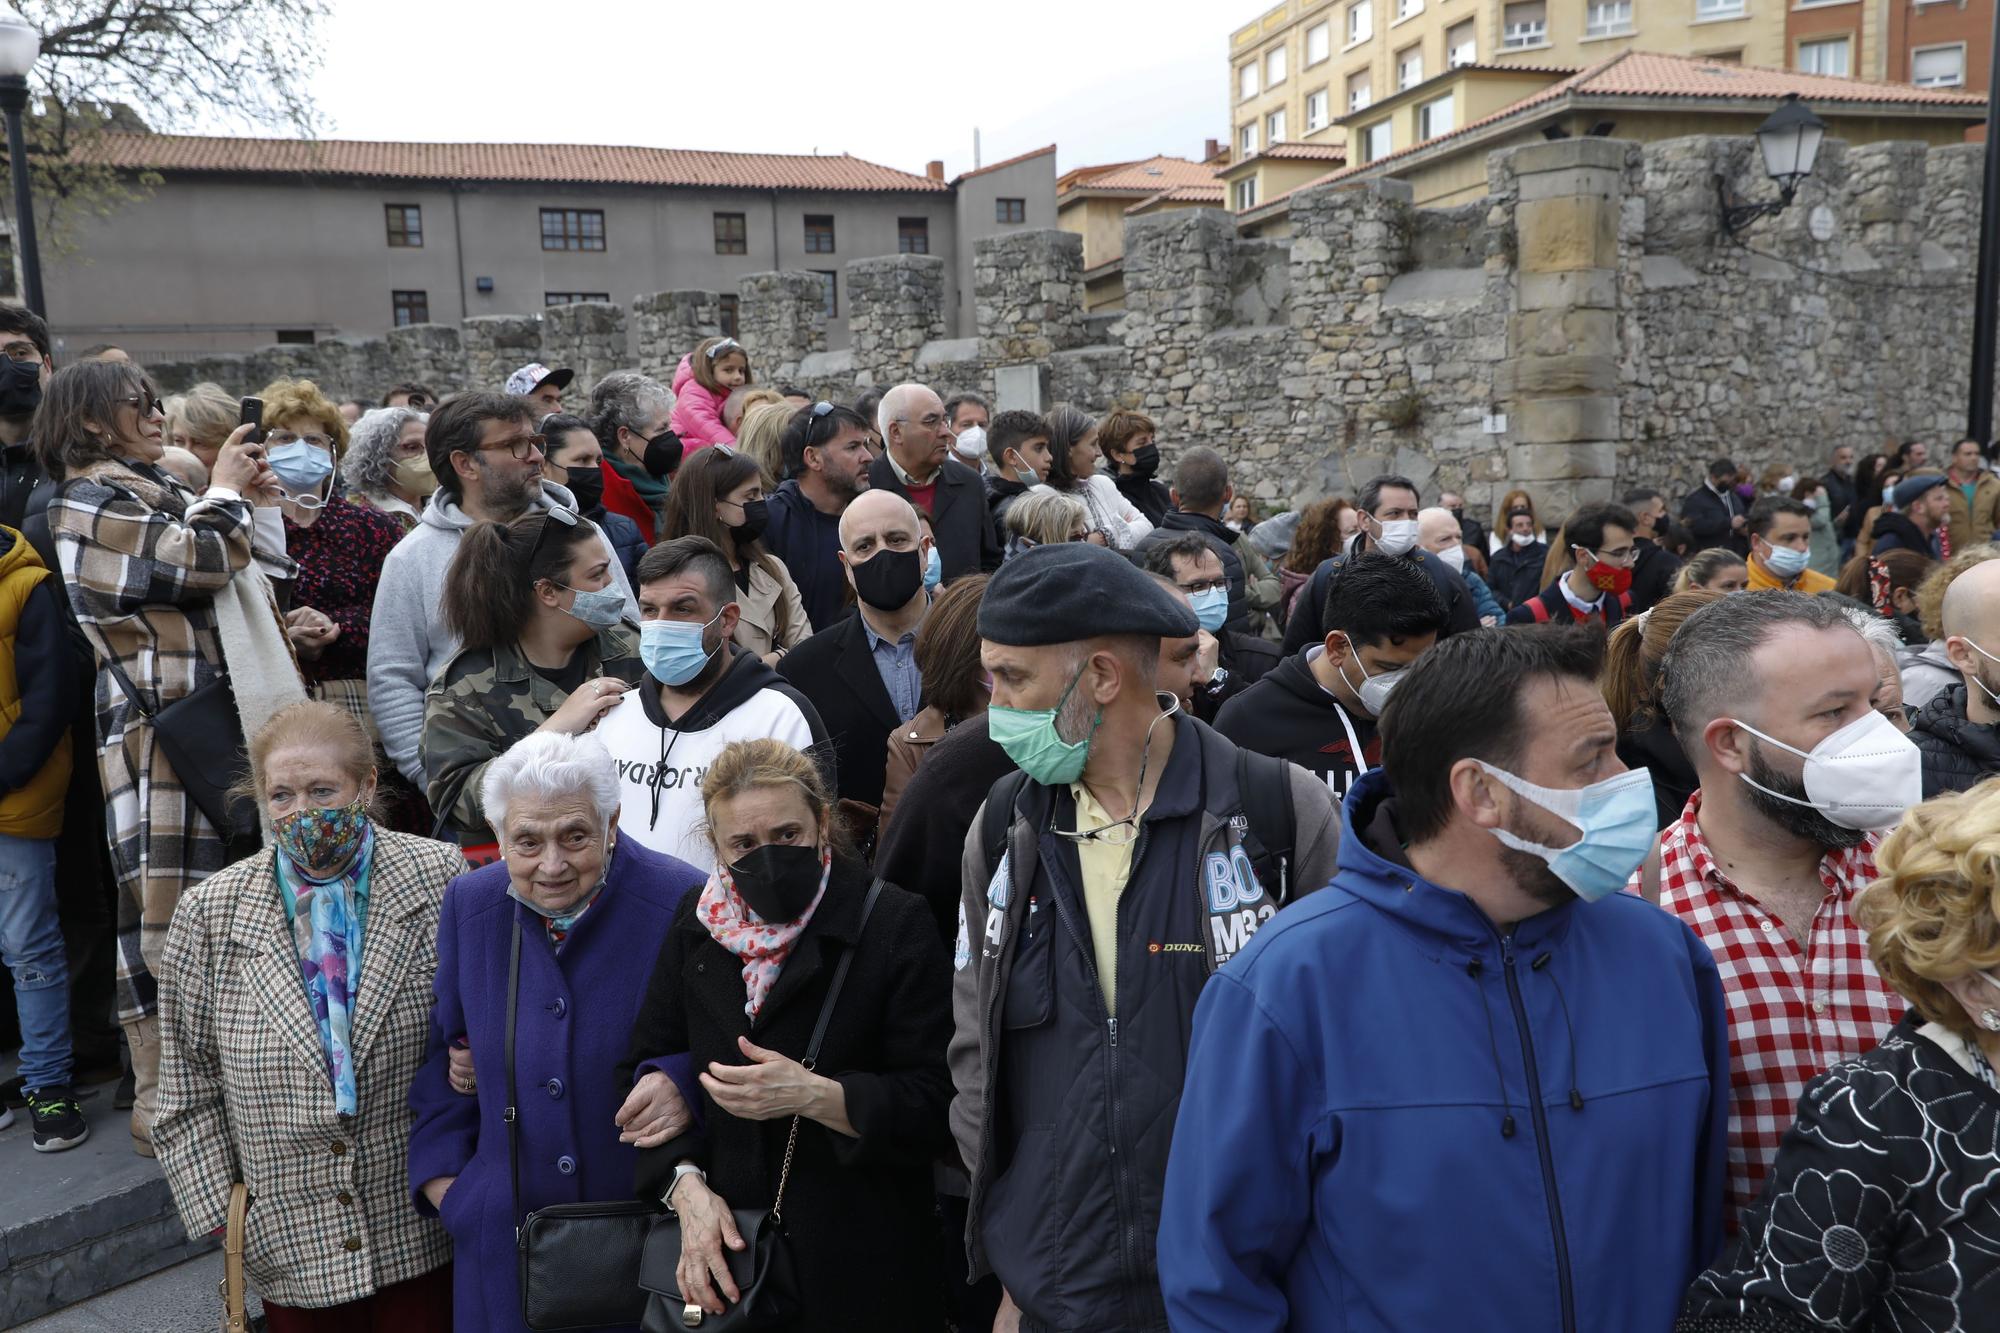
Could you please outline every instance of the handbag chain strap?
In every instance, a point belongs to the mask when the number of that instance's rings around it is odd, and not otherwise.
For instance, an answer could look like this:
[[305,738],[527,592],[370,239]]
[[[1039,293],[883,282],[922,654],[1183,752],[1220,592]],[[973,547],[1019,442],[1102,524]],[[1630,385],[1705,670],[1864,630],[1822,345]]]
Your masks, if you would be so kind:
[[[805,1056],[801,1063],[808,1072],[814,1072],[830,1018],[848,973],[854,955],[883,885],[883,881],[878,877],[871,885],[863,906],[854,944],[843,952],[824,1000]],[[782,1223],[782,1203],[794,1155],[801,1117],[795,1114],[791,1124],[781,1170],[781,1176],[771,1209],[772,1220]]]

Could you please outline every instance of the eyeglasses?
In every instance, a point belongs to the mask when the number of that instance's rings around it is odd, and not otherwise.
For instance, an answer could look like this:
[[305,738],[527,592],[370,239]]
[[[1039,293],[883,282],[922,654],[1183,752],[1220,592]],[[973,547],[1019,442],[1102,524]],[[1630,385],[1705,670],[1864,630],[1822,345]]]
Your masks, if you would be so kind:
[[480,446],[470,452],[489,452],[506,451],[517,461],[525,461],[533,454],[539,452],[545,455],[547,441],[544,435],[538,433],[517,437],[513,439]]
[[303,441],[310,446],[331,452],[333,447],[332,437],[319,433],[300,434],[288,431],[281,430],[271,432],[266,436],[266,444],[270,446],[281,446]]
[[29,363],[38,362],[43,358],[40,351],[32,342],[18,341],[6,344],[0,351],[7,359],[19,363]]
[[836,404],[822,400],[814,404],[810,409],[802,448],[816,447],[817,443],[814,438],[821,420],[836,410]]
[[427,395],[420,393],[411,393],[406,396],[406,406],[415,410],[423,410],[430,406],[434,400]]
[[1178,584],[1181,590],[1191,596],[1215,589],[1226,589],[1228,585],[1227,577],[1223,576],[1213,580],[1197,582],[1192,584]]
[[526,568],[531,574],[540,550],[544,544],[551,527],[557,524],[570,528],[577,527],[581,520],[575,513],[558,505],[553,506],[542,514],[544,521],[540,526],[528,554]]
[[164,415],[164,403],[159,397],[143,394],[121,397],[116,401],[136,407],[143,413],[158,413]]

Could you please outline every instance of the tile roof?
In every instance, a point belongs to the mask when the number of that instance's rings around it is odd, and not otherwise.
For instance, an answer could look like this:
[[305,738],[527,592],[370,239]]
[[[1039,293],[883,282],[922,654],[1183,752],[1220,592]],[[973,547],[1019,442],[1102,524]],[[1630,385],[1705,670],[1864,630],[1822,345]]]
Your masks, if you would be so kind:
[[1051,144],[1046,147],[970,170],[956,177],[953,183],[1010,167],[1040,156],[1056,153],[1056,144]]
[[507,181],[865,192],[948,192],[947,183],[844,155],[825,156],[781,155],[599,145],[443,143],[268,139],[169,135],[105,134],[85,143],[78,156],[93,163],[134,170],[285,173],[426,180]]
[[1794,92],[1813,107],[1844,104],[1889,105],[1965,112],[1985,107],[1984,96],[1895,84],[1722,64],[1698,58],[1629,51],[1593,65],[1452,132],[1392,152],[1367,163],[1357,163],[1317,178],[1244,213],[1266,217],[1295,192],[1377,171],[1384,164],[1424,152],[1567,97],[1654,97],[1723,100],[1774,101]]
[[1163,203],[1206,204],[1222,204],[1226,192],[1223,184],[1218,182],[1206,185],[1180,186],[1157,193],[1126,208],[1124,212],[1129,215],[1143,212]]
[[1198,186],[1213,183],[1215,171],[1208,165],[1182,158],[1160,155],[1139,162],[1116,164],[1095,173],[1073,173],[1072,190],[1085,190],[1152,194],[1182,186]]
[[1344,145],[1325,143],[1281,142],[1267,148],[1248,161],[1263,159],[1294,160],[1346,160],[1346,150]]

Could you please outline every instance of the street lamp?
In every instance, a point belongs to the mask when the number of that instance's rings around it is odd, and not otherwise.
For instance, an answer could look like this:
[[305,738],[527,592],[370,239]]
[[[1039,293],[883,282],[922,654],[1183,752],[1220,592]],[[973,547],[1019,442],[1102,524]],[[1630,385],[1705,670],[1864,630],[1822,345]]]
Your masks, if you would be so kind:
[[0,3],[0,112],[4,112],[14,204],[16,233],[20,254],[26,305],[38,315],[46,316],[41,280],[29,170],[22,119],[28,102],[27,75],[40,53],[41,37],[37,29],[12,8]]
[[1725,178],[1718,173],[1717,184],[1723,227],[1733,236],[1752,221],[1777,214],[1792,202],[1800,181],[1811,174],[1825,133],[1825,124],[1791,93],[1755,132],[1767,175],[1779,188],[1778,200],[1744,205],[1735,201]]

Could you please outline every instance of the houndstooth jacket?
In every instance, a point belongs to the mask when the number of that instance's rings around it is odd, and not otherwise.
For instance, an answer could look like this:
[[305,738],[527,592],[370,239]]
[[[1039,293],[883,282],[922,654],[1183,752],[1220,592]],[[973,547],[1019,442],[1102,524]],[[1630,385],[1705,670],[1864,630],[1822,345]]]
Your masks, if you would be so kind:
[[240,1178],[253,1195],[246,1236],[246,1272],[262,1294],[279,1304],[323,1309],[439,1268],[451,1258],[444,1228],[413,1209],[406,1160],[412,1116],[407,1104],[410,1084],[426,1053],[440,904],[447,882],[467,868],[456,847],[376,827],[352,1032],[360,1112],[349,1123],[337,1118],[316,1022],[308,1004],[292,934],[280,902],[269,848],[216,874],[186,894],[174,916],[159,972],[162,1053],[160,1099],[152,1141],[190,1238],[206,1237],[223,1223],[230,1184]]

